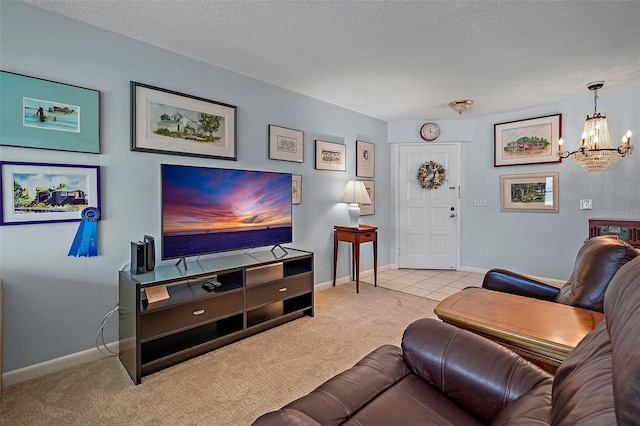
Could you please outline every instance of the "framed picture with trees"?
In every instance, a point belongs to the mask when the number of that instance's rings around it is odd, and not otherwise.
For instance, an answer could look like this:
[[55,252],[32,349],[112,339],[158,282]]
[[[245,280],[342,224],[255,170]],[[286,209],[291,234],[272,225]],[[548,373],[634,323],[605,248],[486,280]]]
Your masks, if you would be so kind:
[[236,121],[236,106],[131,81],[131,151],[137,151],[233,160],[237,160]]
[[558,142],[562,135],[561,129],[562,119],[562,114],[555,114],[546,116],[495,124],[494,128],[494,167],[529,164],[552,163],[561,161],[557,154],[559,147]]

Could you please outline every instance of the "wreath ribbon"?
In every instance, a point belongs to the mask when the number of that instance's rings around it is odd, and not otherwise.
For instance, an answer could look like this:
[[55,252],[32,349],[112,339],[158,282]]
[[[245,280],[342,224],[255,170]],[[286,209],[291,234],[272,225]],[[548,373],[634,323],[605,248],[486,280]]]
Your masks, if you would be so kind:
[[92,207],[87,207],[81,213],[81,221],[71,246],[68,256],[84,256],[89,257],[98,255],[98,245],[97,222],[100,218],[100,213],[99,209]]

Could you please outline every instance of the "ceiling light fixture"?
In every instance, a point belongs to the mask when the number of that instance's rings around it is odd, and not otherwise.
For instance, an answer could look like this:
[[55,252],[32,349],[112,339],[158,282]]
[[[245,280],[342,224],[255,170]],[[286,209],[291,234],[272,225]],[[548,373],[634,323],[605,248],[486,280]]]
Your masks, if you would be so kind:
[[449,103],[450,108],[456,112],[460,115],[465,111],[470,108],[474,101],[467,99],[463,100],[459,100],[453,101]]
[[604,81],[598,81],[587,84],[587,88],[594,92],[594,113],[591,117],[587,115],[581,140],[580,146],[576,151],[570,152],[563,152],[563,139],[559,140],[558,158],[569,158],[589,172],[598,172],[603,170],[616,161],[621,158],[629,157],[632,153],[633,147],[631,143],[632,130],[628,130],[622,138],[622,145],[616,148],[612,144],[607,122],[606,116],[597,112],[598,90],[604,86]]

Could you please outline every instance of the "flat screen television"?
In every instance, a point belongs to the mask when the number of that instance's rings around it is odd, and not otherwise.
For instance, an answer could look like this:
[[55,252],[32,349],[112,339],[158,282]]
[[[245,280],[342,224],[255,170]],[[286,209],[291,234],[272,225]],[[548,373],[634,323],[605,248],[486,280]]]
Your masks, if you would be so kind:
[[161,256],[163,260],[174,259],[220,252],[239,250],[271,245],[275,246],[292,242],[292,191],[291,174],[285,173],[161,164],[161,200],[162,225]]

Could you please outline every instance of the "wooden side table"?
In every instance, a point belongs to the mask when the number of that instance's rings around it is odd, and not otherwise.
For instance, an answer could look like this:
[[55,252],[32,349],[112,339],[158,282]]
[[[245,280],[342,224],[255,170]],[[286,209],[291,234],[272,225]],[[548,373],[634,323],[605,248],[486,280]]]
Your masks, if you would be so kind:
[[359,293],[360,259],[360,243],[373,242],[374,272],[374,286],[377,286],[377,226],[367,225],[359,225],[358,227],[334,226],[334,257],[333,280],[333,285],[335,288],[336,282],[337,263],[339,242],[347,242],[352,244],[352,277],[356,282],[356,292]]
[[604,320],[604,314],[597,312],[557,303],[479,288],[467,288],[445,299],[436,306],[434,312],[443,321],[486,337],[506,346],[552,373],[578,343]]

